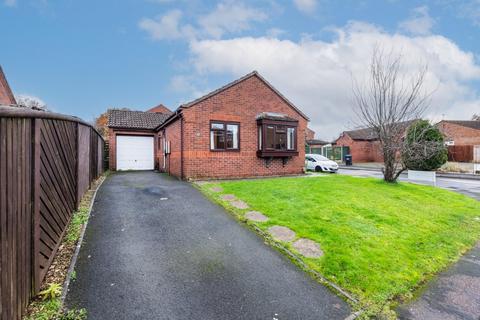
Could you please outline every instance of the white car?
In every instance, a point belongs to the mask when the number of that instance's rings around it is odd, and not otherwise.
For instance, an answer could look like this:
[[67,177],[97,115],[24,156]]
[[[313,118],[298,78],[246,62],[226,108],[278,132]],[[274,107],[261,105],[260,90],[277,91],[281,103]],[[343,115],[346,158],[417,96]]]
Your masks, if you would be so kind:
[[338,171],[338,164],[335,162],[321,155],[317,154],[306,154],[306,166],[307,170],[310,170],[318,172],[329,172],[334,173]]

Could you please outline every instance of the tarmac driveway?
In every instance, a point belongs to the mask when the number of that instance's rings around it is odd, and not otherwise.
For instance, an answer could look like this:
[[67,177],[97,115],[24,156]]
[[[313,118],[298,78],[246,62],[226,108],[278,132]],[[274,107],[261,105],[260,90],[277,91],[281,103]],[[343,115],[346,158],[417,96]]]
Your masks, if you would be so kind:
[[224,209],[212,203],[191,185],[155,172],[124,172],[110,175],[98,192],[76,267],[76,280],[71,284],[66,303],[68,307],[86,308],[90,319],[345,319],[350,313],[350,308],[346,303],[300,270],[282,255],[269,247],[256,235],[233,219]]

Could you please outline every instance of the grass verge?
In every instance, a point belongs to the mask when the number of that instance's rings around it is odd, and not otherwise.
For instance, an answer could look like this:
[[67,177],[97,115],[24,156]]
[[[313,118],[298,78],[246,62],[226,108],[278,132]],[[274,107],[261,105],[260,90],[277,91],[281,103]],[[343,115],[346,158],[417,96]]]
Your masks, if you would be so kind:
[[[73,213],[72,217],[55,257],[47,273],[39,295],[31,302],[24,317],[25,320],[82,320],[87,318],[87,311],[83,309],[64,310],[60,296],[61,296],[64,283],[67,277],[69,268],[79,239],[83,228],[89,217],[90,209],[94,194],[98,187],[103,181],[108,174],[108,172],[92,183],[92,187],[86,192],[81,201],[78,210]],[[75,270],[70,277],[73,282],[76,277]]]
[[[455,261],[467,250],[472,247],[480,236],[480,202],[456,193],[437,188],[406,183],[388,184],[378,179],[331,175],[301,178],[283,178],[228,181],[203,184],[198,187],[209,197],[221,204],[242,220],[246,211],[253,210],[261,212],[270,219],[263,223],[249,223],[266,232],[269,227],[275,225],[285,226],[296,232],[298,238],[307,238],[318,242],[325,254],[320,259],[302,258],[306,266],[354,295],[360,302],[357,307],[368,309],[364,316],[375,315],[394,316],[393,309],[398,302],[411,299],[416,290],[437,273]],[[250,205],[248,210],[238,210],[219,197],[223,194],[233,194]],[[213,185],[221,186],[223,191],[219,193],[210,191]],[[281,243],[289,250],[295,252],[290,243]]]

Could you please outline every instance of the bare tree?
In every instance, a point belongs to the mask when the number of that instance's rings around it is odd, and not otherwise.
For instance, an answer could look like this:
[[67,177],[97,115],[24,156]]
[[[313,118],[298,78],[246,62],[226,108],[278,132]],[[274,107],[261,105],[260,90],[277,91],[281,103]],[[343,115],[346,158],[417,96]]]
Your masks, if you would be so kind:
[[25,95],[16,95],[15,97],[18,106],[33,109],[33,110],[48,111],[48,108],[45,102],[44,102],[39,98],[33,96]]
[[406,76],[403,70],[402,55],[391,52],[387,53],[380,47],[376,47],[373,52],[370,68],[369,79],[362,85],[354,78],[353,93],[356,117],[360,125],[371,128],[377,134],[384,160],[384,166],[383,170],[384,180],[388,182],[395,182],[400,174],[406,169],[400,156],[404,145],[403,138],[409,123],[414,120],[420,119],[427,108],[429,94],[424,93],[423,87],[427,70],[427,65],[422,67],[412,76]]

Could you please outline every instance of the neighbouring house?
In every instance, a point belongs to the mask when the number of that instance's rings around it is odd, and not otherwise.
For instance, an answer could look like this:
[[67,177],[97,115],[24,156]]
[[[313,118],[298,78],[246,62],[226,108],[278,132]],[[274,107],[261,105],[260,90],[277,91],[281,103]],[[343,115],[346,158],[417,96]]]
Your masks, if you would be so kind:
[[[378,136],[373,128],[362,128],[357,130],[343,131],[334,143],[336,146],[347,147],[349,148],[349,152],[352,156],[352,162],[383,162],[383,156]],[[404,135],[411,124],[417,120],[412,120],[399,123],[402,127],[402,135]]]
[[[305,133],[309,118],[260,75],[255,71],[191,102],[181,105],[175,112],[163,119],[155,119],[161,123],[152,129],[153,125],[142,125],[140,129],[132,125],[130,120],[126,119],[122,122],[113,121],[114,113],[109,125],[115,134],[110,137],[111,149],[110,169],[129,169],[124,164],[139,162],[135,159],[141,152],[151,159],[155,158],[153,164],[149,163],[148,169],[155,168],[183,179],[220,178],[266,176],[299,174],[303,172],[305,161]],[[154,114],[143,112],[138,115],[144,124]],[[140,152],[137,142],[144,139],[134,139],[138,137],[150,137],[150,143],[143,142]],[[125,150],[129,155],[125,163],[119,157],[120,149]],[[164,113],[159,114],[164,117]]]
[[438,123],[437,126],[444,136],[447,145],[480,145],[480,120],[443,120]]
[[315,139],[315,131],[307,127],[305,137],[306,141],[305,146],[306,153],[321,153],[321,148],[324,146],[329,144],[329,142],[323,140],[317,139]]
[[480,161],[479,151],[474,151],[480,149],[480,120],[443,120],[438,123],[437,126],[444,136],[446,145],[448,146],[448,161],[463,162]]
[[0,105],[16,105],[16,101],[12,91],[8,83],[5,75],[0,65]]

